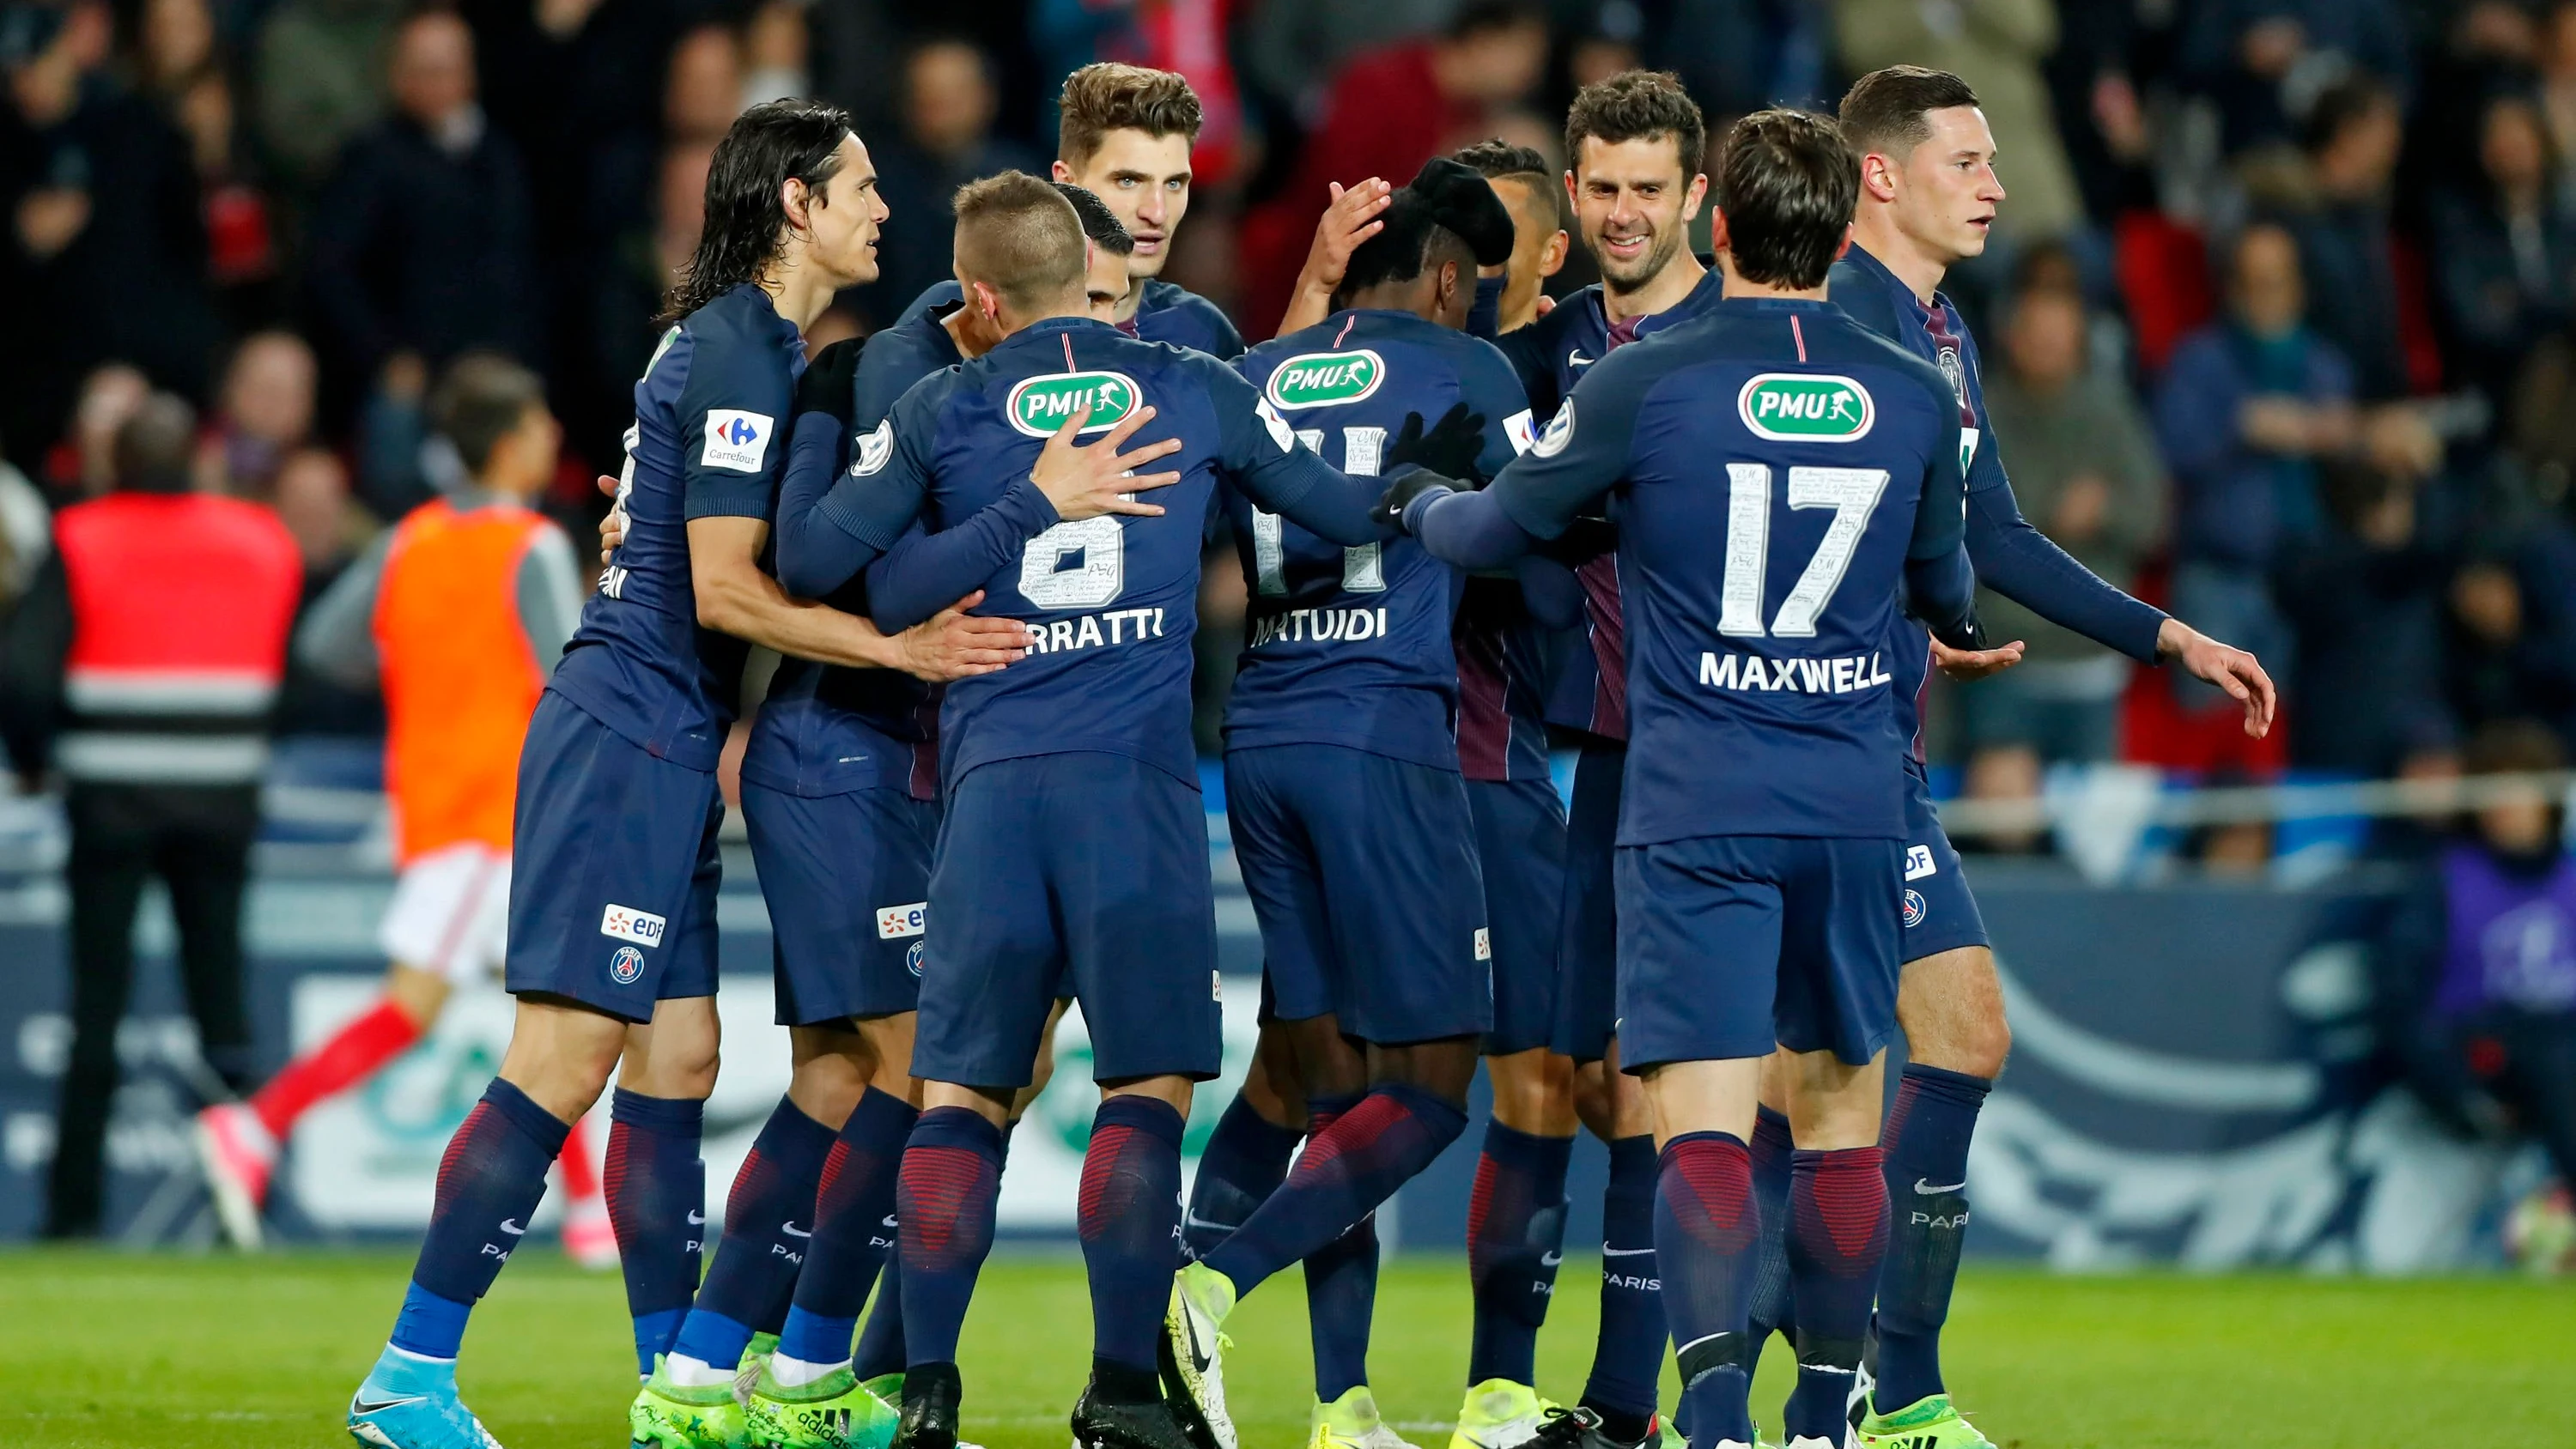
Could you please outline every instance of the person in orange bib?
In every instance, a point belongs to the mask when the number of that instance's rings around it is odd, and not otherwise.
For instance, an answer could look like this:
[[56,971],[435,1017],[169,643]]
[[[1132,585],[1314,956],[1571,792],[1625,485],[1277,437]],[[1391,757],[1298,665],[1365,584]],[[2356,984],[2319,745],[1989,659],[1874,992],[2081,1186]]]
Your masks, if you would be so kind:
[[[409,513],[323,596],[297,634],[296,651],[314,668],[354,688],[380,683],[388,715],[385,783],[391,802],[399,876],[378,937],[391,962],[383,999],[284,1068],[247,1101],[210,1107],[197,1119],[198,1152],[228,1236],[245,1247],[259,1242],[260,1214],[282,1142],[304,1111],[373,1074],[420,1039],[457,985],[496,975],[504,962],[517,765],[522,739],[542,688],[575,625],[581,599],[573,551],[562,532],[529,504],[552,481],[561,434],[535,373],[499,356],[469,354],[452,364],[432,402],[437,446],[451,450],[458,487]],[[617,1250],[586,1134],[577,1123],[560,1159],[568,1200],[565,1248],[587,1266],[614,1266]]]

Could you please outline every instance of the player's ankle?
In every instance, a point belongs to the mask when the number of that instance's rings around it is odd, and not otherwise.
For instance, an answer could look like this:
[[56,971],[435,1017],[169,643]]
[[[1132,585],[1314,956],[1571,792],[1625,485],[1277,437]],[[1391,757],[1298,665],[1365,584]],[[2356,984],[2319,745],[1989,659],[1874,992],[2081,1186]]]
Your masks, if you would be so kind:
[[1127,1405],[1152,1403],[1161,1399],[1163,1393],[1159,1374],[1154,1368],[1137,1366],[1101,1357],[1094,1356],[1092,1370],[1092,1392],[1095,1399],[1103,1403]]

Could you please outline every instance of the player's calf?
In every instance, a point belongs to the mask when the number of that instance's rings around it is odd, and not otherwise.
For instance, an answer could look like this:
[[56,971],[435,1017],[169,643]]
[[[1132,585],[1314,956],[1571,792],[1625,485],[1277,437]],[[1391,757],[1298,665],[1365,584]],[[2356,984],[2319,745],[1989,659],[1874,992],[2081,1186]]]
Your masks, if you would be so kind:
[[1798,1379],[1785,1415],[1785,1433],[1793,1449],[1836,1449],[1846,1434],[1845,1412],[1860,1365],[1873,1294],[1888,1241],[1886,1195],[1877,1145],[1877,1107],[1882,1095],[1883,1057],[1855,1068],[1823,1051],[1780,1058],[1787,1081],[1794,1149],[1787,1203],[1786,1253],[1797,1327]]

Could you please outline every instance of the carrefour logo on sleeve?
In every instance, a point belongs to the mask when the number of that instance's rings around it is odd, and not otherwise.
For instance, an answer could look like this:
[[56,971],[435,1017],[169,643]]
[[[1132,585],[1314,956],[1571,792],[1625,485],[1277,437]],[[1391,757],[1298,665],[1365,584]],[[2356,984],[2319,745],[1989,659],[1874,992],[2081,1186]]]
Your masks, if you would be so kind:
[[767,448],[774,430],[774,420],[767,415],[734,409],[710,409],[706,416],[704,443],[700,460],[701,466],[756,473],[762,470]]
[[1760,437],[1781,441],[1850,442],[1866,436],[1874,422],[1874,405],[1869,393],[1853,378],[1831,375],[1763,373],[1750,378],[1739,394],[1739,413],[1746,427]]
[[1344,352],[1308,353],[1288,359],[1269,375],[1265,388],[1266,398],[1276,407],[1285,410],[1355,403],[1372,396],[1387,375],[1384,359],[1372,349],[1361,349]]
[[1124,420],[1141,402],[1141,392],[1134,380],[1121,372],[1086,371],[1035,376],[1021,381],[1009,392],[1006,407],[1010,424],[1025,435],[1043,438],[1053,435],[1074,414],[1087,406],[1091,410],[1081,432],[1086,434],[1104,431]]

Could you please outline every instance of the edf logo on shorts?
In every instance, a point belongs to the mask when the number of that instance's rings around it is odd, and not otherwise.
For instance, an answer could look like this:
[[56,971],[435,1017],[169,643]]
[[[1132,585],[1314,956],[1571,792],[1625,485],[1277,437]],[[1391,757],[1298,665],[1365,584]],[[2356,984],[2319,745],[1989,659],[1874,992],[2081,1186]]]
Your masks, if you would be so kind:
[[610,903],[604,910],[600,931],[603,935],[647,946],[657,946],[662,939],[666,929],[666,919],[661,916]]
[[1920,925],[1928,914],[1928,905],[1922,893],[1910,888],[1904,891],[1902,902],[1902,924],[1909,929]]
[[876,912],[876,930],[880,939],[885,940],[922,936],[926,931],[926,901],[908,904],[883,906]]
[[644,963],[642,953],[632,945],[618,947],[610,959],[609,973],[613,981],[621,985],[633,984],[641,975]]
[[762,414],[730,409],[710,409],[707,416],[704,446],[700,460],[701,466],[755,473],[761,471],[774,426],[774,419]]
[[1937,863],[1928,845],[1915,844],[1907,847],[1904,866],[1903,878],[1908,882],[1937,874]]

